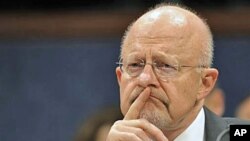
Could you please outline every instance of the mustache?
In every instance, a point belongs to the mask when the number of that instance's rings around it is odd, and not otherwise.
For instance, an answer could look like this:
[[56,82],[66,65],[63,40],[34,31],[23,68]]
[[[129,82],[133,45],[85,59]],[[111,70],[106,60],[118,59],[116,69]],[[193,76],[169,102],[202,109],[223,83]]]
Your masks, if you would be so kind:
[[[169,105],[169,101],[165,93],[164,92],[157,89],[153,87],[150,87],[150,93],[151,93],[150,95],[156,98],[162,102],[165,106],[167,109]],[[145,88],[137,86],[132,92],[131,95],[130,105],[135,102],[135,101],[143,91],[143,90],[147,88]]]

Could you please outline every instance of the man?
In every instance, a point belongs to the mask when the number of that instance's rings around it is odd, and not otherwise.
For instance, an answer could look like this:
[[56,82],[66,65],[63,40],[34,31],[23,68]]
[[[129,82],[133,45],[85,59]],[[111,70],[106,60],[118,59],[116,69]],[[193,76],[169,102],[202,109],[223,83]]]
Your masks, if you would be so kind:
[[225,95],[223,90],[219,86],[215,85],[213,89],[211,90],[210,94],[206,97],[205,101],[205,105],[206,107],[217,115],[222,117],[224,113],[225,109]]
[[250,120],[250,95],[248,95],[243,99],[241,100],[239,104],[236,108],[236,114],[235,112],[236,117],[241,118],[239,119]]
[[[228,123],[215,115],[205,108],[203,108],[204,100],[213,88],[218,76],[218,70],[211,68],[213,53],[213,45],[212,36],[209,28],[203,20],[193,13],[186,9],[177,6],[161,5],[146,13],[134,22],[128,29],[123,39],[119,65],[116,69],[116,73],[120,89],[120,104],[124,119],[116,122],[112,127],[107,137],[107,141],[203,141],[215,141],[218,135],[225,129],[227,129]],[[225,135],[222,139],[228,140],[229,136]]]

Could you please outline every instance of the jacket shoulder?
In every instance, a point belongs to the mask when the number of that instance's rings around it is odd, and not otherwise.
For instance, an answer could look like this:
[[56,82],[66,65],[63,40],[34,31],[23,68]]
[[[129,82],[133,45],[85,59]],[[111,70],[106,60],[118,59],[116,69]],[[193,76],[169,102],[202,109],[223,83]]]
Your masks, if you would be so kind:
[[223,118],[228,125],[228,126],[231,125],[237,125],[235,124],[239,125],[238,124],[246,125],[250,125],[250,121],[246,120],[244,120],[237,118],[232,118],[227,117]]

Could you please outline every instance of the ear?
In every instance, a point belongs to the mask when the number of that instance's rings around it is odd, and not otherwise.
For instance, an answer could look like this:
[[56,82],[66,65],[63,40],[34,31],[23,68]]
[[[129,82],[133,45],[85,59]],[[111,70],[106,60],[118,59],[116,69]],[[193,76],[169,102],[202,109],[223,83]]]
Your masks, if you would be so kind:
[[121,67],[116,67],[116,74],[118,83],[120,86],[122,72],[120,68]]
[[218,70],[214,68],[208,68],[206,69],[205,69],[202,71],[201,82],[200,90],[198,95],[197,96],[198,101],[200,99],[201,99],[205,98],[211,91],[213,88],[217,80],[218,74]]

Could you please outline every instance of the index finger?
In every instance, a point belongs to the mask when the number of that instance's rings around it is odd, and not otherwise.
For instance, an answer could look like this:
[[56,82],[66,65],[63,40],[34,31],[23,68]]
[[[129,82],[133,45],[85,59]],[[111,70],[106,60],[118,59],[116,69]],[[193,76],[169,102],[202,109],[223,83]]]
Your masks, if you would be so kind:
[[150,88],[146,88],[138,97],[132,104],[129,109],[125,116],[124,115],[124,120],[126,120],[137,119],[139,115],[141,110],[145,104],[148,98],[149,98],[150,92]]

